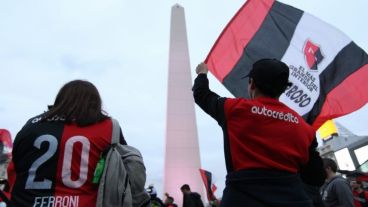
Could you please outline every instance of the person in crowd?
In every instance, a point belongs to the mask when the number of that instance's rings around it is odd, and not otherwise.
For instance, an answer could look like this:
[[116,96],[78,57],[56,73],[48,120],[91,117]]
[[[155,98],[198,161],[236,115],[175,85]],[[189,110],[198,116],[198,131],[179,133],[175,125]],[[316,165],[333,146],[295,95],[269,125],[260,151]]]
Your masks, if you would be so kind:
[[321,158],[316,150],[317,145],[316,134],[312,127],[306,123],[300,115],[278,100],[280,96],[290,84],[289,79],[289,67],[284,63],[275,59],[261,59],[254,63],[249,74],[243,78],[248,78],[248,90],[249,98],[227,98],[221,97],[209,89],[209,82],[207,77],[208,69],[206,63],[200,63],[196,69],[197,76],[192,89],[195,102],[208,114],[215,119],[222,128],[224,137],[224,148],[227,173],[226,184],[220,206],[229,207],[241,207],[246,206],[261,207],[272,206],[295,207],[311,207],[311,201],[303,188],[303,181],[310,185],[321,186],[325,179],[325,175]]
[[[110,146],[112,134],[112,120],[102,109],[102,102],[97,88],[90,82],[83,80],[75,80],[67,83],[59,90],[53,105],[49,106],[47,111],[30,119],[23,127],[15,137],[12,155],[15,173],[15,179],[11,194],[11,206],[17,207],[24,206],[42,207],[47,206],[67,206],[90,207],[95,206],[98,189],[98,184],[92,182],[94,177],[94,172],[99,159],[102,152]],[[120,131],[120,143],[126,144],[124,137]]]
[[352,180],[350,183],[352,190],[353,194],[354,202],[355,207],[368,207],[368,191],[363,188],[362,183],[361,181],[357,180]]
[[181,186],[180,190],[182,191],[183,195],[183,207],[204,207],[204,205],[201,199],[201,195],[196,192],[192,192],[189,185],[187,184],[185,184]]
[[151,197],[150,199],[151,205],[149,206],[154,207],[163,207],[165,206],[161,199],[157,196],[157,192],[153,184],[150,184],[146,190],[150,196]]
[[177,207],[177,204],[174,203],[174,198],[167,193],[165,193],[165,198],[166,196],[164,203],[165,207]]
[[336,207],[340,206],[345,207],[353,207],[354,205],[353,196],[352,191],[348,182],[348,181],[341,176],[336,174],[337,170],[337,165],[335,161],[329,158],[324,158],[323,161],[324,166],[327,177],[325,184],[321,188],[321,194],[323,202],[326,207]]

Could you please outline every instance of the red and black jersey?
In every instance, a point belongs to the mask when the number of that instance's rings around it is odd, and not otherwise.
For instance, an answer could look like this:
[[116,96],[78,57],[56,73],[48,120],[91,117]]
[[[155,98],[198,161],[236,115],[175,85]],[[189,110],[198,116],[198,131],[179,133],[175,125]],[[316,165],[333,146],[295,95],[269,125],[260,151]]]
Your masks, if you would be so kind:
[[305,165],[309,159],[308,150],[315,136],[315,131],[308,125],[304,121],[299,115],[277,99],[262,97],[250,100],[241,98],[233,99],[226,99],[224,106],[225,116],[225,123],[227,127],[227,133],[231,156],[237,159],[232,159],[232,166],[235,171],[243,169],[275,169],[295,173],[299,171],[301,165]]
[[74,124],[66,124],[61,121],[41,121],[40,116],[29,120],[17,135],[14,141],[13,156],[13,160],[16,177],[11,196],[12,206],[21,207],[41,207],[45,206],[56,207],[62,206],[75,207],[91,207],[95,205],[97,195],[98,185],[92,183],[93,173],[101,153],[111,144],[112,126],[111,119],[106,119],[98,123],[84,127],[79,127]]
[[224,137],[224,149],[226,166],[228,173],[236,172],[241,170],[254,169],[277,170],[292,173],[300,173],[302,178],[306,183],[314,185],[322,185],[324,181],[325,175],[321,158],[316,150],[318,144],[315,137],[315,131],[294,111],[276,99],[268,98],[264,97],[250,100],[242,98],[222,98],[209,89],[207,76],[204,74],[199,74],[196,79],[192,90],[195,101],[205,112],[214,118],[223,129]]

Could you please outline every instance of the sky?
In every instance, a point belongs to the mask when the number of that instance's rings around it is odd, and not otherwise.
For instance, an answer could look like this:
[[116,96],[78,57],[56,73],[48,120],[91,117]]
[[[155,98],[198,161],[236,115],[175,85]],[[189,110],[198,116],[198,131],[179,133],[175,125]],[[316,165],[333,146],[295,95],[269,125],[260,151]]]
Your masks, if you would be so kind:
[[[31,1],[21,0],[3,1],[0,6],[0,128],[9,129],[13,138],[28,119],[45,111],[48,105],[52,104],[57,93],[63,84],[74,79],[83,79],[91,81],[98,88],[103,100],[103,108],[112,116],[119,120],[127,142],[141,150],[147,169],[147,184],[153,184],[157,187],[159,195],[163,195],[162,189],[167,97],[167,84],[170,19],[171,7],[177,2],[185,8],[187,32],[193,80],[196,65],[204,60],[218,36],[237,10],[244,4],[245,0],[177,0],[135,1],[117,0],[37,0]],[[340,29],[366,51],[368,51],[368,29],[366,28],[368,0],[343,1],[339,0],[280,0],[282,2],[304,10]],[[202,167],[212,172],[214,181],[218,187],[217,195],[221,195],[226,175],[223,153],[222,133],[218,124],[196,106],[196,114]],[[350,115],[336,120],[357,135],[368,135],[368,105],[364,108]],[[210,74],[210,88],[222,96],[232,95]]]

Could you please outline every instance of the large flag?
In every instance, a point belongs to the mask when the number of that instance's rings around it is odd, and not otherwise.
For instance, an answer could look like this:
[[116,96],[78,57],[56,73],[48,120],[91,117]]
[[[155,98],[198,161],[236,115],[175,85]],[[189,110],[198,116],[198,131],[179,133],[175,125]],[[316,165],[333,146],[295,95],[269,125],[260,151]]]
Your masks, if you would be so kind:
[[317,129],[327,120],[350,113],[364,106],[368,100],[368,59],[367,54],[342,32],[317,18],[301,10],[273,0],[248,0],[228,24],[218,39],[205,60],[210,70],[235,97],[248,97],[247,90],[247,78],[242,79],[243,76],[247,75],[253,63],[262,58],[276,58],[288,64],[290,69],[290,80],[292,84],[280,98],[280,100],[296,111]]

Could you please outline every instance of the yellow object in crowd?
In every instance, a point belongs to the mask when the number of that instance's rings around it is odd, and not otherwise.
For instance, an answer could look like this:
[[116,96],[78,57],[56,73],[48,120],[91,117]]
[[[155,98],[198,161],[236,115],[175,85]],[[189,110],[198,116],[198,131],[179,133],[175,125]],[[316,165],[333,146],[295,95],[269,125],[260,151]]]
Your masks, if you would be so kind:
[[320,127],[318,131],[319,131],[320,136],[322,140],[326,140],[332,137],[332,135],[337,135],[338,133],[336,125],[335,125],[333,120],[328,120]]

